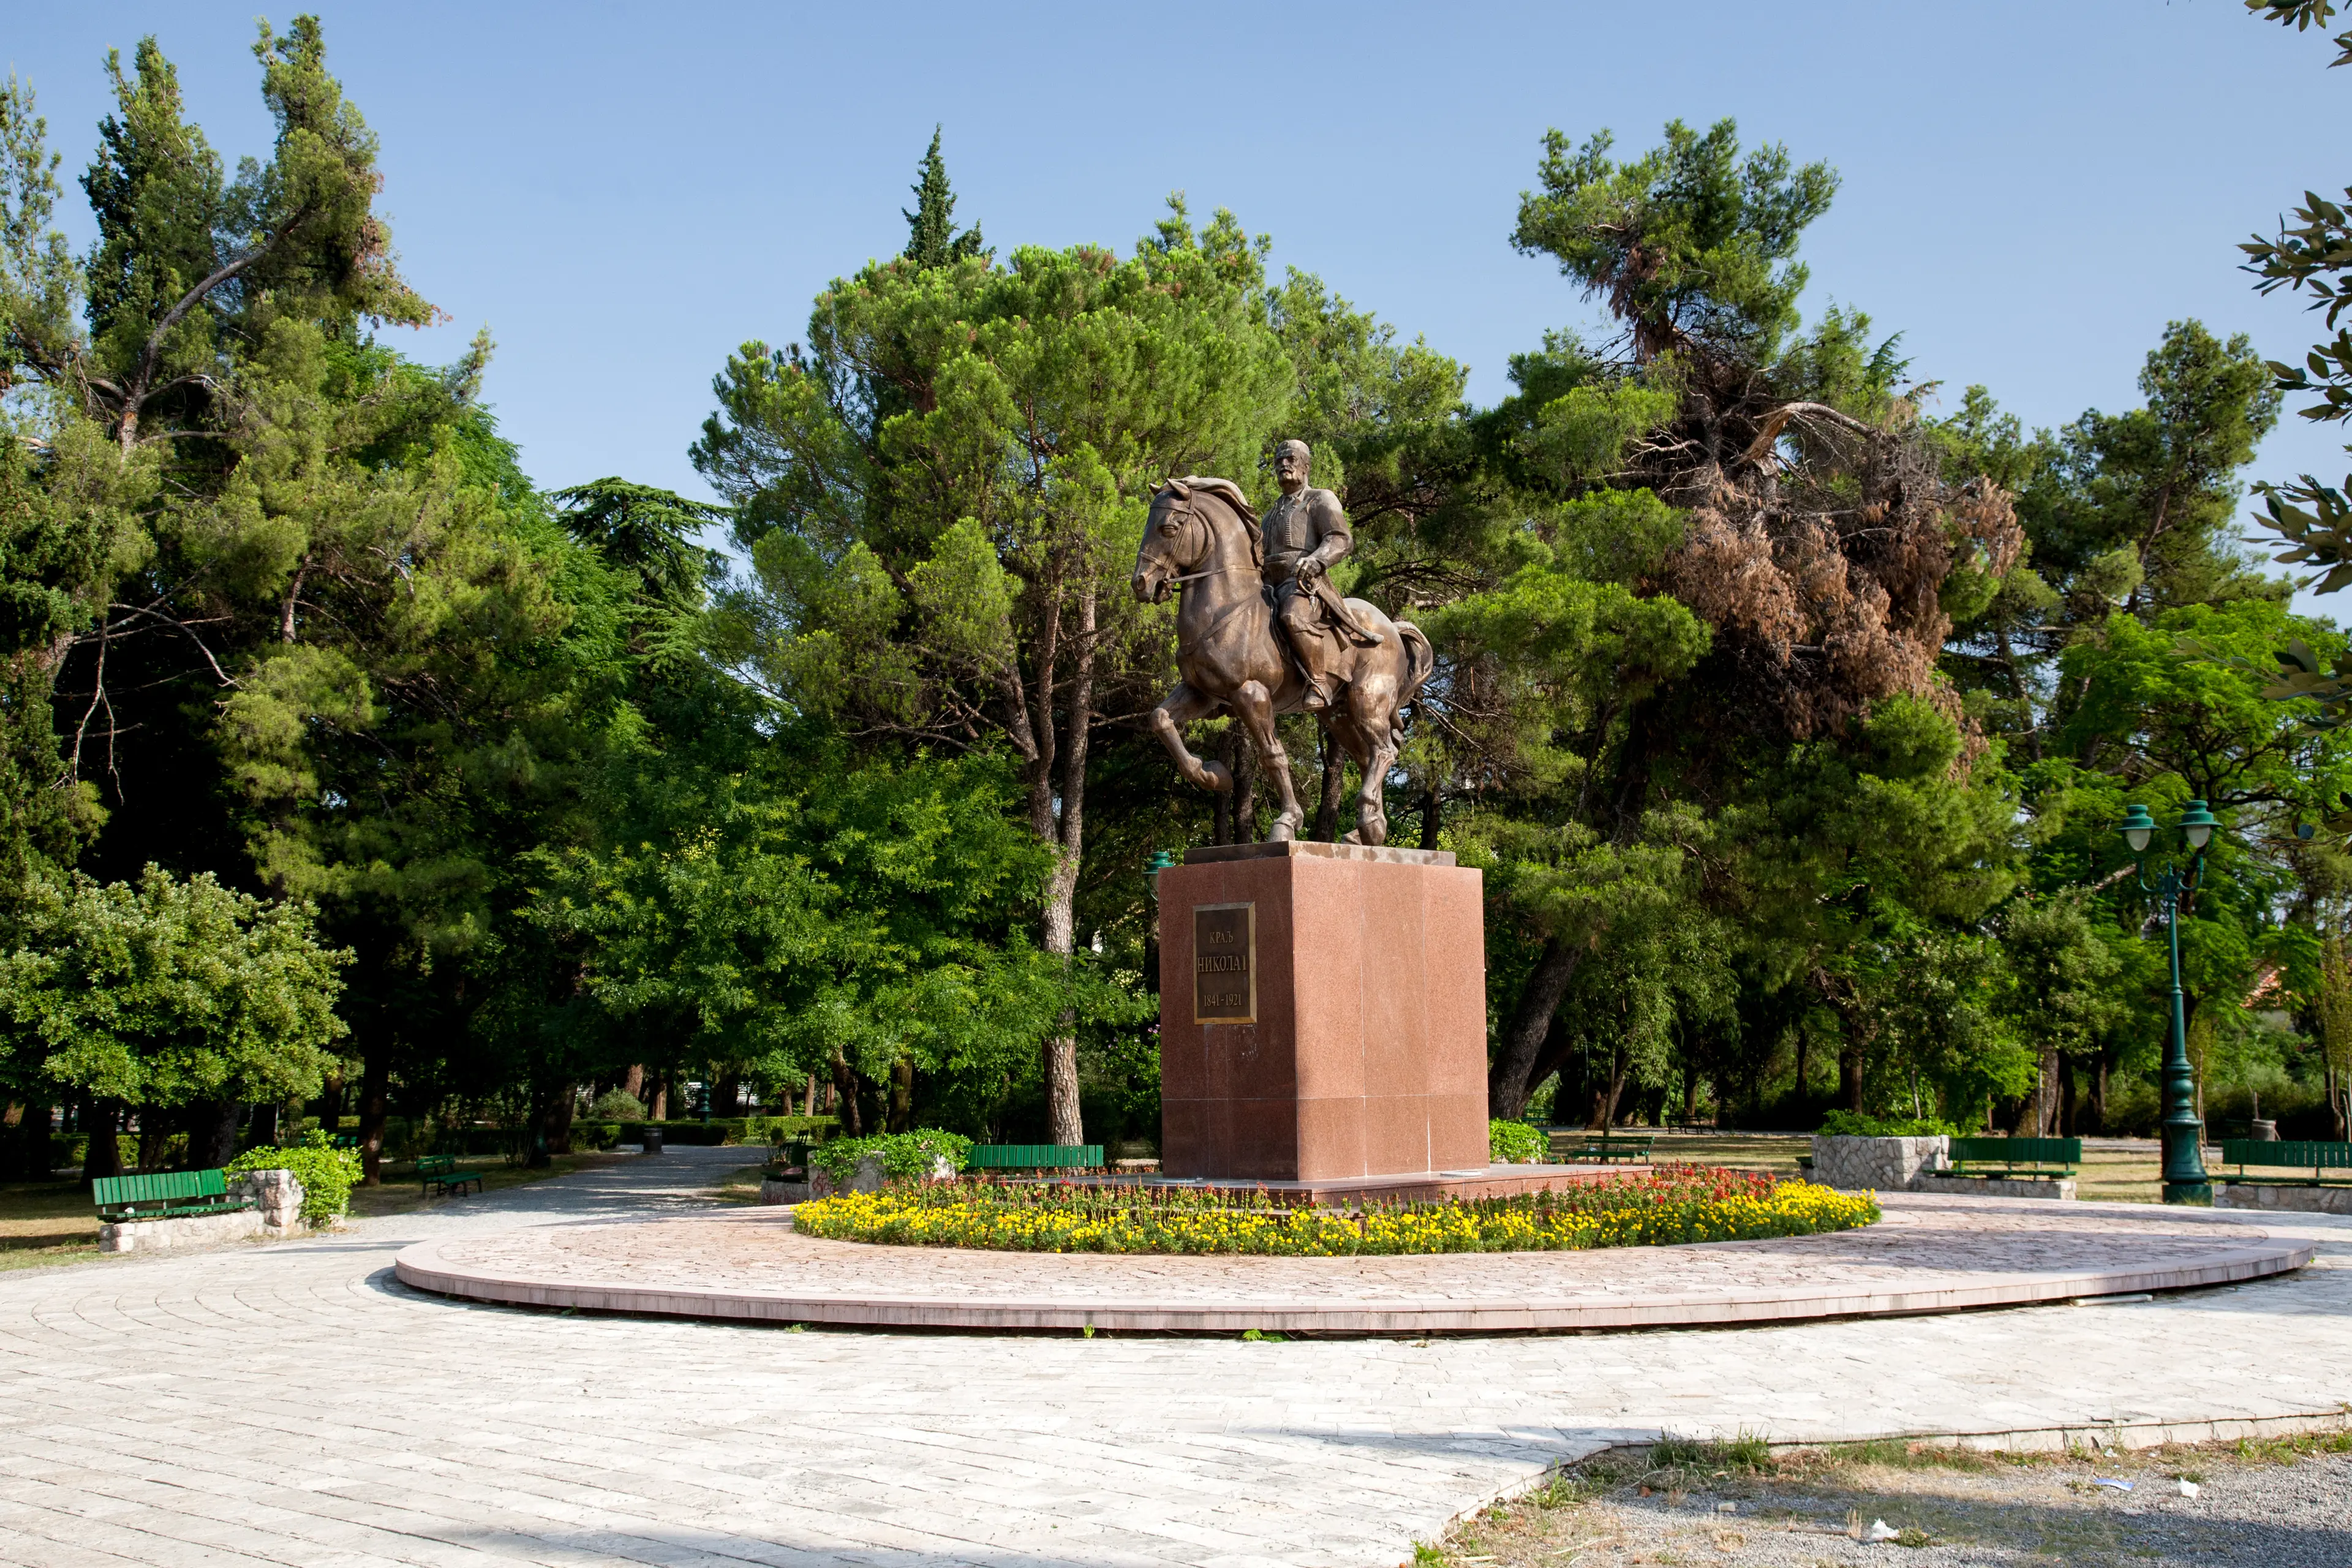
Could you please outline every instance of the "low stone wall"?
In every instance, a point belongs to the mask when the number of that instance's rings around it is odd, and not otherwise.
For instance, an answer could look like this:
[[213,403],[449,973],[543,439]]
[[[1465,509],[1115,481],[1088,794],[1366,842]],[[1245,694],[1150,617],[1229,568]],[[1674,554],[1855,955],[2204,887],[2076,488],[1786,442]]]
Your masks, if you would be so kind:
[[1843,1191],[1879,1191],[1916,1190],[1918,1178],[1927,1172],[1942,1168],[1947,1162],[1948,1140],[1943,1136],[1900,1138],[1815,1135],[1811,1140],[1813,1182]]
[[1957,1176],[1931,1171],[1916,1177],[1910,1191],[1983,1196],[2072,1200],[2078,1198],[2078,1184],[2074,1178],[2042,1179]]
[[210,1214],[100,1224],[98,1250],[102,1253],[147,1252],[210,1245],[255,1237],[278,1240],[310,1231],[299,1213],[306,1192],[294,1173],[282,1169],[245,1173],[227,1184],[232,1194],[250,1200],[254,1206]]
[[2212,1187],[2214,1207],[2343,1215],[2352,1215],[2352,1187],[2311,1187],[2257,1183],[2225,1184],[2216,1181]]
[[263,1233],[263,1218],[259,1209],[245,1208],[215,1214],[100,1224],[98,1249],[102,1253],[162,1250],[214,1244],[258,1237]]

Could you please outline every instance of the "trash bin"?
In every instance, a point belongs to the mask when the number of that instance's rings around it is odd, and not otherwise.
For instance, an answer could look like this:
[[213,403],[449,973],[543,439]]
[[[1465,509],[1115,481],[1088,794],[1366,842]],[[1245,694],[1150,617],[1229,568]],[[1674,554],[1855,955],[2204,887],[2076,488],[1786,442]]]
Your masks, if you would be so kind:
[[663,1152],[663,1135],[660,1127],[649,1124],[643,1127],[643,1154],[657,1154]]

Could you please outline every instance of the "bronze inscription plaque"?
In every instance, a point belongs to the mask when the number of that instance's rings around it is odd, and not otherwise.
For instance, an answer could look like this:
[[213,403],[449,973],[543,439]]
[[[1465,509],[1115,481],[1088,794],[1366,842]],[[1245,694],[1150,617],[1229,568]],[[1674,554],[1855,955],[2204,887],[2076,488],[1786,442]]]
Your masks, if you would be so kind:
[[1195,907],[1192,912],[1194,933],[1195,997],[1194,1018],[1195,1023],[1254,1023],[1255,1019],[1254,904],[1241,903]]

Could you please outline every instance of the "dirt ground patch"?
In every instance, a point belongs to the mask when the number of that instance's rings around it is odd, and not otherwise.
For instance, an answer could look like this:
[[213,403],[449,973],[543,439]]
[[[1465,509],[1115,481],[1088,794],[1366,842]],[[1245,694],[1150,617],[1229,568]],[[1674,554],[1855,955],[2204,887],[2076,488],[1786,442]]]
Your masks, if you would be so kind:
[[2085,1448],[2065,1454],[2005,1455],[1887,1442],[1774,1454],[1761,1438],[1727,1443],[1666,1442],[1654,1448],[1616,1450],[1560,1472],[1535,1492],[1459,1522],[1442,1542],[1416,1550],[1417,1564],[1525,1568],[1644,1563],[1805,1568],[1875,1563],[1914,1568],[2011,1568],[2062,1563],[2071,1568],[2241,1563],[2273,1568],[2337,1568],[2352,1560],[2352,1432],[2263,1442],[2119,1451]]

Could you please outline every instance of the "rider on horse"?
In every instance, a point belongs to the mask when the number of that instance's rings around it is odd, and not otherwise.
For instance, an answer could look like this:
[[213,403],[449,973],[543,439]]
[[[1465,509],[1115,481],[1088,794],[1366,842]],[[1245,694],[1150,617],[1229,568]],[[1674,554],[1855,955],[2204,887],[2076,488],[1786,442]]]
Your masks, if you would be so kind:
[[1307,443],[1291,438],[1277,446],[1273,465],[1283,493],[1260,521],[1264,551],[1261,580],[1274,592],[1277,622],[1307,681],[1303,708],[1317,713],[1328,708],[1343,637],[1368,647],[1380,640],[1359,624],[1328,580],[1328,568],[1347,555],[1354,542],[1339,501],[1330,490],[1307,486],[1311,455]]

